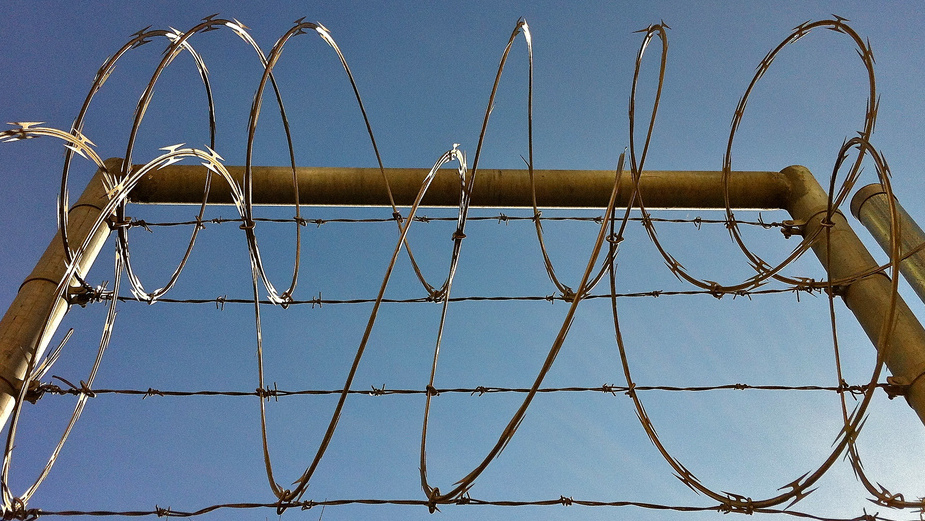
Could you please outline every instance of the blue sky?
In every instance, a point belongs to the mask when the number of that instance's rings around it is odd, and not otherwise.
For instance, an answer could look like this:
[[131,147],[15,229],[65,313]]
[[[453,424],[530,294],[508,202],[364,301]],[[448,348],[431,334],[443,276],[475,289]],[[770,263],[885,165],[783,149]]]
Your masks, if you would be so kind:
[[[881,111],[873,141],[891,164],[897,196],[914,218],[923,219],[921,164],[924,11],[917,3],[648,3],[644,5],[529,3],[308,3],[263,4],[147,2],[79,4],[9,3],[0,19],[0,114],[4,121],[41,121],[66,130],[77,113],[100,63],[143,27],[187,29],[212,12],[241,20],[266,52],[297,18],[320,21],[331,31],[356,76],[386,167],[428,167],[455,142],[472,155],[500,54],[519,16],[527,19],[535,42],[535,168],[612,169],[628,140],[626,108],[640,35],[633,32],[662,20],[670,26],[666,82],[647,169],[720,170],[732,114],[759,61],[800,22],[843,15],[874,50]],[[212,503],[274,501],[263,472],[256,398],[148,398],[102,396],[91,401],[58,463],[29,506],[47,509],[150,509],[156,504],[189,511]],[[835,376],[825,298],[782,296],[749,300],[700,297],[621,300],[621,320],[636,380],[646,385],[773,384],[834,384]],[[712,506],[682,485],[649,443],[626,396],[560,393],[538,397],[513,441],[471,489],[473,498],[533,500],[559,497]],[[833,393],[726,392],[645,394],[646,407],[671,452],[709,486],[761,498],[822,462],[840,427],[839,405]],[[778,170],[795,163],[827,177],[840,142],[862,128],[867,77],[848,38],[822,30],[786,49],[756,90],[735,144],[733,167],[744,170]],[[251,307],[123,303],[97,387],[250,390],[257,386],[253,313]],[[332,445],[304,499],[422,498],[417,471],[423,397],[350,397]],[[568,307],[544,303],[452,305],[436,387],[529,386]],[[296,158],[305,166],[375,166],[375,158],[337,57],[311,34],[290,41],[276,70],[296,137]],[[1,307],[6,308],[53,233],[62,154],[60,144],[45,138],[0,146]],[[339,387],[370,312],[369,305],[262,309],[268,380],[283,389]],[[359,298],[374,297],[396,238],[394,226],[331,224],[304,230],[304,264],[297,297]],[[552,295],[530,224],[475,222],[467,230],[454,295]],[[443,395],[435,400],[427,456],[431,481],[445,490],[481,460],[521,399],[521,395]],[[422,388],[427,381],[439,306],[385,305],[354,387]],[[255,56],[230,31],[215,31],[194,39],[212,74],[218,110],[218,151],[230,165],[244,164],[247,113],[261,70]],[[911,498],[923,495],[921,424],[903,402],[879,394],[860,442],[870,476]],[[136,145],[136,162],[149,160],[165,145],[207,143],[205,97],[190,60],[182,55],[161,79]],[[624,384],[606,302],[585,301],[547,383],[552,386]],[[94,103],[85,130],[102,157],[123,156],[135,104],[161,54],[162,41],[129,52]],[[243,236],[234,224],[205,230],[190,265],[170,297],[249,297],[250,273]],[[285,398],[268,404],[274,470],[281,485],[299,476],[313,455],[335,401],[332,397]],[[526,51],[519,38],[501,84],[480,165],[489,168],[521,168],[526,150]],[[659,227],[659,235],[681,261],[700,277],[730,283],[749,276],[748,267],[721,227],[699,233],[690,224]],[[74,400],[49,396],[28,409],[13,465],[12,491],[24,489],[43,463]],[[871,505],[843,460],[795,510],[845,519],[877,510],[895,520],[916,516]],[[721,515],[574,507],[544,508],[446,507],[442,518],[713,518]],[[618,259],[619,290],[682,289],[636,225]],[[147,288],[156,288],[175,268],[190,230],[159,229],[153,234],[132,230],[132,254]],[[79,328],[54,373],[74,382],[85,379],[106,310],[99,305],[71,312],[64,326]],[[546,225],[551,254],[562,279],[576,283],[594,238],[593,224]],[[450,226],[433,223],[412,228],[412,244],[430,281],[443,281],[450,250]],[[873,366],[873,349],[840,303],[839,338],[850,383],[866,382]],[[266,225],[257,233],[276,287],[291,275],[292,227]],[[255,164],[286,164],[279,118],[265,109],[258,132]],[[323,519],[427,517],[425,508],[347,506],[326,508]],[[398,298],[424,296],[403,258],[386,295]],[[777,260],[794,246],[774,231],[750,231],[749,240]],[[195,209],[134,208],[129,214],[144,219],[190,219]],[[648,107],[655,91],[655,52],[645,62],[638,105]],[[305,209],[309,216],[384,216],[391,210]],[[105,248],[90,280],[112,280],[112,248]],[[209,519],[266,519],[274,510],[214,513]],[[76,197],[93,171],[86,163],[75,169],[70,192]],[[816,259],[806,258],[789,273],[822,278]],[[258,216],[291,216],[291,209],[259,209]],[[316,519],[316,510],[283,515]],[[229,206],[208,215],[236,217]],[[875,181],[871,165],[861,183]],[[704,212],[677,212],[688,219]]]

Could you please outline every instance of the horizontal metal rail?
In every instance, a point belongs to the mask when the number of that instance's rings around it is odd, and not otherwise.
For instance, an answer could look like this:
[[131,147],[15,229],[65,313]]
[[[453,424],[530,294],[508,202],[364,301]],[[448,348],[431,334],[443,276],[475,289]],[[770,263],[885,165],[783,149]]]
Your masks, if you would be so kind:
[[[60,238],[56,236],[0,324],[0,424],[5,423],[23,381],[29,359],[40,357],[68,306],[65,302],[52,302],[51,292],[64,275]],[[307,205],[346,206],[390,206],[389,190],[397,206],[411,205],[428,171],[424,169],[385,169],[358,168],[296,168],[300,204]],[[733,172],[728,181],[730,207],[737,209],[785,209],[810,235],[820,228],[826,212],[827,194],[807,169],[795,165],[780,172]],[[639,188],[647,208],[686,209],[725,209],[722,172],[643,172]],[[925,424],[925,342],[925,331],[901,297],[897,304],[895,325],[890,333],[886,363],[897,383],[907,385],[906,399]],[[606,206],[616,175],[611,171],[535,170],[536,203],[545,208],[601,208]],[[207,171],[201,166],[169,165],[148,175],[130,194],[131,202],[158,204],[200,204]],[[829,259],[826,234],[821,234],[811,248],[835,280],[874,269],[877,264],[839,211],[828,235],[832,254]],[[533,207],[528,171],[486,169],[478,171],[471,199],[473,207]],[[882,273],[857,280],[841,290],[841,296],[876,347],[890,297],[890,278]],[[261,205],[285,205],[294,203],[292,170],[285,167],[253,167],[253,203]],[[78,219],[80,208],[102,208],[107,201],[97,181],[92,181],[71,214],[71,236],[82,238],[91,233],[100,247],[109,229],[80,229],[93,224],[93,218]],[[424,200],[424,206],[457,206],[460,192],[458,177],[437,177]],[[209,200],[213,204],[231,204],[230,192],[216,176],[212,183]],[[632,191],[632,179],[626,174],[621,180],[622,207]],[[244,167],[229,167],[231,173],[239,182],[243,181]],[[85,255],[84,273],[96,256],[99,247]],[[53,324],[40,339],[38,335],[46,323]]]
[[[382,171],[377,168],[298,167],[296,171],[300,204],[316,206],[387,206],[391,204]],[[645,171],[640,188],[647,208],[697,209],[725,207],[722,177],[719,172],[697,171]],[[615,172],[602,170],[534,170],[537,205],[547,208],[606,208],[614,184]],[[207,168],[196,165],[170,165],[145,178],[131,193],[130,200],[135,203],[166,204],[201,204]],[[471,206],[503,208],[532,207],[530,178],[527,170],[479,169],[472,189]],[[782,209],[789,197],[789,181],[779,172],[751,172],[732,172],[729,188],[731,207],[742,209]],[[253,202],[262,205],[294,205],[293,175],[289,167],[254,167]],[[396,206],[411,206],[429,169],[390,168],[384,170]],[[459,204],[460,185],[456,176],[436,176],[423,200],[423,206],[452,207]],[[211,204],[231,204],[230,192],[218,176],[214,176],[209,198]],[[625,206],[632,189],[632,176],[623,175],[618,205]],[[243,185],[244,167],[232,166],[227,168],[239,184]]]

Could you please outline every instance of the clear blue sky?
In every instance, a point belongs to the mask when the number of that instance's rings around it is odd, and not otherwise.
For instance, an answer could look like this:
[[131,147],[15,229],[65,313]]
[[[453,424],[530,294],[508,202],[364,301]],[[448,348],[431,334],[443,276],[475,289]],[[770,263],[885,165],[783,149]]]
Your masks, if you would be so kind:
[[[44,121],[48,126],[69,129],[100,64],[143,27],[187,29],[212,12],[241,20],[265,51],[301,16],[328,27],[355,73],[386,167],[428,167],[455,142],[472,155],[500,54],[519,16],[528,19],[535,50],[535,167],[608,170],[628,143],[626,109],[640,29],[662,20],[670,26],[667,78],[647,169],[719,170],[734,108],[761,59],[800,22],[842,15],[873,47],[881,103],[874,142],[891,164],[897,196],[914,218],[925,220],[919,149],[924,138],[925,12],[918,3],[831,2],[725,3],[650,2],[628,6],[604,2],[565,7],[552,2],[386,3],[83,3],[8,3],[0,19],[0,115],[3,121]],[[263,469],[256,398],[148,398],[103,396],[90,401],[58,464],[29,506],[46,509],[196,509],[216,502],[273,502]],[[834,384],[835,376],[825,299],[785,296],[749,301],[705,297],[626,300],[622,319],[637,381],[644,385],[773,384]],[[538,397],[509,447],[472,488],[473,498],[531,500],[557,497],[702,506],[714,504],[684,487],[650,444],[625,396],[561,393]],[[841,425],[835,394],[748,392],[644,395],[646,406],[671,452],[709,486],[761,498],[822,462]],[[737,141],[732,166],[744,170],[774,170],[801,163],[821,177],[829,174],[839,144],[862,128],[867,77],[848,38],[823,30],[786,49],[756,90]],[[252,308],[124,303],[96,387],[251,390],[257,386]],[[332,446],[304,499],[421,498],[417,467],[423,397],[350,397]],[[529,386],[568,308],[547,304],[461,304],[452,308],[436,387]],[[375,159],[336,56],[311,34],[290,41],[277,70],[302,166],[375,166]],[[53,233],[62,154],[61,144],[46,138],[0,145],[0,308],[6,308]],[[286,389],[339,387],[370,310],[366,305],[263,310],[269,380]],[[329,225],[305,229],[304,263],[297,299],[374,297],[397,234],[391,225]],[[530,223],[473,224],[464,245],[455,295],[552,295]],[[432,483],[446,489],[479,462],[521,400],[519,395],[470,396],[441,395],[431,421],[429,470]],[[438,306],[386,305],[354,387],[423,388],[429,371]],[[261,70],[253,53],[229,31],[215,31],[194,39],[212,74],[218,107],[218,151],[231,165],[244,164],[247,112]],[[924,495],[922,426],[902,400],[889,401],[880,393],[860,443],[871,477],[910,498]],[[181,56],[159,83],[136,149],[136,163],[153,158],[162,146],[208,142],[204,96],[191,61]],[[104,158],[123,155],[135,104],[165,44],[156,41],[128,54],[95,102],[84,131]],[[547,385],[595,386],[624,383],[605,303],[584,303]],[[236,225],[208,227],[173,297],[250,297],[245,243]],[[309,396],[270,402],[271,448],[277,480],[285,486],[310,462],[335,400]],[[520,168],[526,151],[524,43],[516,41],[489,127],[482,167]],[[721,227],[695,235],[693,225],[659,228],[676,257],[703,278],[733,283],[749,270]],[[12,492],[21,492],[43,464],[73,400],[51,396],[28,408],[13,467]],[[846,518],[877,511],[893,519],[910,519],[915,513],[890,512],[867,502],[846,461],[839,463],[795,510]],[[721,515],[572,507],[544,508],[445,507],[442,518],[715,518]],[[619,257],[620,290],[682,289],[637,228]],[[134,231],[132,252],[149,290],[159,286],[181,256],[188,230]],[[67,324],[80,328],[54,373],[76,382],[87,377],[105,308],[99,305],[70,313]],[[594,225],[548,225],[550,248],[564,279],[575,284],[594,237]],[[851,384],[867,381],[874,351],[841,304],[838,331]],[[430,280],[444,280],[452,229],[434,223],[411,230]],[[274,282],[282,287],[291,269],[292,230],[266,225],[258,231]],[[426,508],[344,506],[325,509],[324,520],[426,518]],[[280,125],[268,108],[259,127],[255,164],[286,164]],[[425,296],[403,260],[387,294],[396,297]],[[653,95],[658,46],[652,45],[638,104],[646,111]],[[129,214],[150,220],[193,218],[195,208],[173,211],[137,208]],[[112,281],[112,248],[107,246],[90,279]],[[269,519],[273,510],[219,512],[206,519]],[[93,171],[79,163],[70,190],[75,199]],[[821,278],[815,259],[807,259],[790,273]],[[792,248],[774,229],[751,240]],[[357,216],[357,212],[311,209],[307,217]],[[264,210],[258,215],[291,216],[291,209]],[[283,515],[316,520],[318,510]],[[236,217],[229,206],[209,215]],[[875,181],[871,165],[861,183]]]

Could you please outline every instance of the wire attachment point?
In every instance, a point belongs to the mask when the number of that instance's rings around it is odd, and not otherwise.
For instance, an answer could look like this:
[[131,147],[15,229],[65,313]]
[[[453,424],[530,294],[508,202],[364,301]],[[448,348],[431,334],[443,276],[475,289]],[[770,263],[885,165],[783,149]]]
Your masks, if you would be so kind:
[[785,220],[781,222],[781,231],[785,238],[788,239],[795,235],[800,236],[804,236],[806,224],[806,222],[802,220]]

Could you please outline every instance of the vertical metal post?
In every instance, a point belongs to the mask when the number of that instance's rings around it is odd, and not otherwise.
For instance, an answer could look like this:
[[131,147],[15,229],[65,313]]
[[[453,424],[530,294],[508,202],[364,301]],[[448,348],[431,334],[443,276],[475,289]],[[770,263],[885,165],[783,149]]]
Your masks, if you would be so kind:
[[[868,230],[884,251],[888,251],[890,246],[891,228],[888,195],[880,184],[871,184],[860,189],[853,198],[851,204],[851,212]],[[897,201],[893,201],[898,211],[900,235],[900,254],[904,255],[925,243],[925,233]],[[921,300],[925,301],[925,247],[902,261],[900,265],[901,272]]]
[[[908,386],[905,398],[925,424],[925,337],[925,330],[902,298],[897,298],[894,327],[888,333],[888,345],[885,362],[897,384]],[[841,212],[836,212],[832,219],[835,225],[830,229],[828,242],[823,229],[812,248],[833,279],[850,277],[879,266],[854,232]],[[891,279],[884,273],[877,274],[854,282],[842,289],[842,296],[846,305],[854,314],[873,344],[877,347],[891,293]],[[794,218],[805,222],[805,234],[809,235],[820,229],[827,210],[827,194],[807,169],[799,166],[791,166],[782,171],[790,181],[792,192],[786,208]]]
[[[65,257],[61,235],[59,230],[29,276],[25,279],[12,303],[0,322],[0,426],[5,424],[25,379],[29,361],[40,359],[69,306],[66,300],[56,297],[55,290],[64,276],[66,270]],[[103,184],[102,171],[97,171],[78,200],[69,211],[68,235],[71,246],[82,244],[87,237],[93,235],[76,271],[82,276],[89,270],[110,233],[108,226],[91,229],[109,199]],[[122,164],[120,159],[110,159],[105,163],[113,172]],[[71,280],[72,287],[77,285]]]

